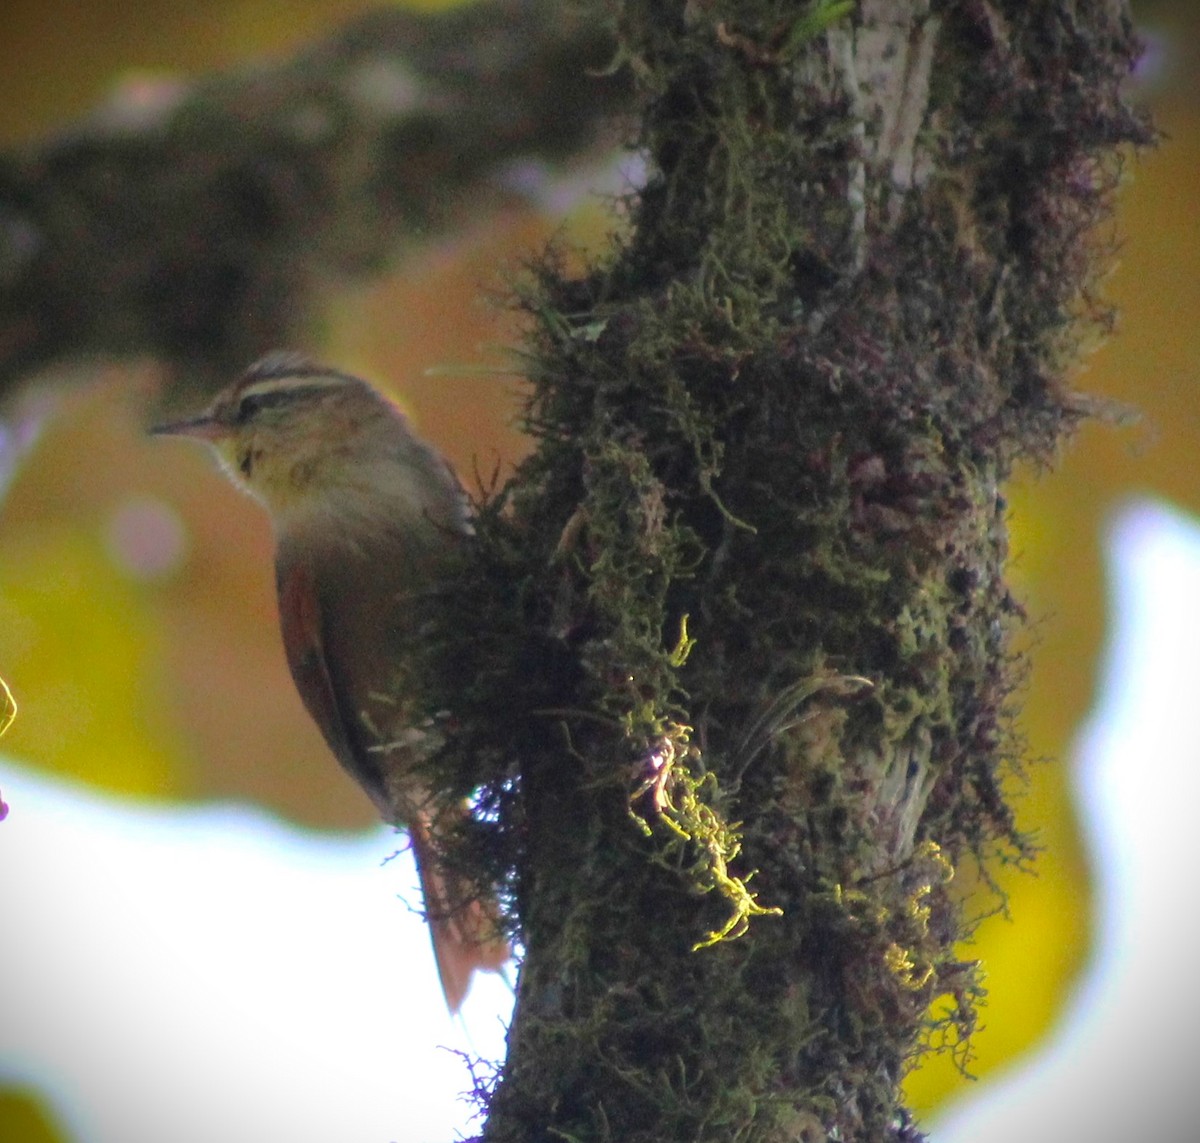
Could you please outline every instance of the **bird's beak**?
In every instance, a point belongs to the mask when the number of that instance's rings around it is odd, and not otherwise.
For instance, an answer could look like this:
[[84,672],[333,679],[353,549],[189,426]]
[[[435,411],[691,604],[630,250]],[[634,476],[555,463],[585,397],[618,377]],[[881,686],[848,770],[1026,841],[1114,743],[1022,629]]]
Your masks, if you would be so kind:
[[154,436],[181,436],[213,442],[225,435],[225,429],[207,413],[190,419],[153,426],[147,431]]

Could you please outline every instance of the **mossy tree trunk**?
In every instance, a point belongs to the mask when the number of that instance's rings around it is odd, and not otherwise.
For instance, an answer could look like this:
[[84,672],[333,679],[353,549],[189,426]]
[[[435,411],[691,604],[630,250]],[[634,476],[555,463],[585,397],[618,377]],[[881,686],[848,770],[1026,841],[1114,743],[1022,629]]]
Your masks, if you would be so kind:
[[625,0],[615,5],[620,54],[640,88],[649,183],[631,202],[631,232],[582,275],[543,264],[523,298],[531,318],[529,426],[540,445],[501,499],[481,514],[479,572],[462,586],[473,615],[459,646],[473,681],[457,695],[446,769],[484,783],[497,820],[486,850],[507,870],[526,951],[505,1072],[490,1098],[488,1142],[917,1139],[898,1090],[934,1006],[952,1043],[971,1032],[978,976],[955,952],[966,925],[949,883],[955,870],[996,854],[1025,857],[1003,778],[1019,761],[1011,699],[1019,669],[1008,640],[1021,611],[1007,587],[1004,483],[1018,459],[1047,460],[1086,410],[1063,384],[1081,335],[1103,317],[1088,292],[1106,253],[1094,232],[1110,211],[1121,145],[1147,136],[1120,96],[1136,47],[1120,4],[863,0],[855,6],[782,0]]

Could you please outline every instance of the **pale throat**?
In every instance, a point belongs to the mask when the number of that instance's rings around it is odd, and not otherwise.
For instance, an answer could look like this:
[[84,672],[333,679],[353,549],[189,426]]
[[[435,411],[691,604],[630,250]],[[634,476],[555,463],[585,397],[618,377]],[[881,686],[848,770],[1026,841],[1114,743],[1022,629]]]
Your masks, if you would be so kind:
[[216,451],[230,480],[262,505],[270,517],[276,537],[335,554],[338,550],[359,555],[393,547],[438,547],[445,527],[432,523],[445,517],[445,491],[427,469],[393,447],[376,450],[359,448],[355,456],[343,447],[317,454],[284,456],[269,440],[241,438],[216,442]]

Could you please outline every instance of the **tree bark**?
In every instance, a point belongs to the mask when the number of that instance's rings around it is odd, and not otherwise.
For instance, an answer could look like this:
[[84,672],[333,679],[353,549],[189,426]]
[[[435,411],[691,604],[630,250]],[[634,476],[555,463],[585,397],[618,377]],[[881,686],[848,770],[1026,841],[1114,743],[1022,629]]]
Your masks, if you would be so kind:
[[504,1074],[488,1097],[487,1141],[917,1140],[899,1085],[930,1033],[965,1055],[974,1021],[980,974],[955,951],[969,927],[949,882],[960,867],[1031,857],[1009,801],[1021,748],[1012,728],[1019,669],[1009,638],[1022,613],[1007,585],[1004,484],[1017,460],[1048,461],[1088,408],[1063,382],[1081,340],[1106,318],[1091,293],[1108,251],[1097,230],[1111,210],[1123,144],[1149,140],[1120,93],[1136,51],[1127,12],[1117,3],[865,1],[859,4],[624,0],[616,6],[620,59],[638,83],[649,183],[630,203],[631,233],[582,275],[545,263],[523,297],[531,322],[529,427],[540,447],[480,521],[480,564],[461,586],[465,620],[444,661],[468,666],[472,682],[439,696],[459,724],[440,761],[463,786],[482,784],[491,814],[480,847],[506,875],[526,952]]

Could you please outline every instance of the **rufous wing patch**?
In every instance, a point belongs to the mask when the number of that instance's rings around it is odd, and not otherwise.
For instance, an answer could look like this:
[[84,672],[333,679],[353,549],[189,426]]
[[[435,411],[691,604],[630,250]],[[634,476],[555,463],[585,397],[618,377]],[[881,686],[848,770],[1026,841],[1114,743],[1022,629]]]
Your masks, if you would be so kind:
[[391,815],[378,769],[359,744],[355,726],[356,712],[347,709],[336,680],[335,671],[327,656],[320,597],[311,568],[305,561],[294,558],[282,549],[277,560],[277,586],[281,628],[286,658],[294,681],[303,703],[340,763],[371,797],[386,819]]

